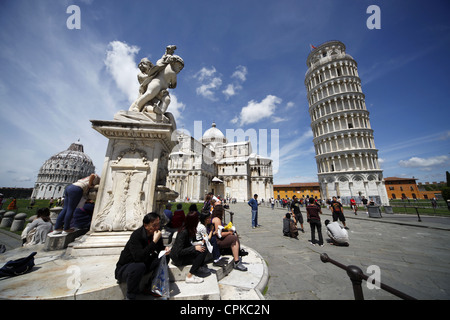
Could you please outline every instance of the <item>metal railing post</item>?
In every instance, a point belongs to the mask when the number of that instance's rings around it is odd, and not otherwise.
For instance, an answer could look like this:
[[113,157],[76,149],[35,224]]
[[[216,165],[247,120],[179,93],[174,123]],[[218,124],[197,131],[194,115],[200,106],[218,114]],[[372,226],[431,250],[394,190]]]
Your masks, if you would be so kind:
[[[350,266],[346,266],[330,258],[326,253],[322,253],[320,256],[321,261],[325,263],[330,262],[333,264],[346,271],[352,282],[355,300],[364,300],[362,288],[362,280],[368,281],[369,277],[365,275],[359,267],[351,265]],[[407,300],[418,300],[398,290],[381,283],[380,284],[380,288],[402,299]]]
[[415,207],[416,212],[418,217],[418,222],[421,222],[421,219],[418,211],[418,207]]
[[346,268],[347,274],[348,275],[352,282],[353,289],[355,300],[364,300],[364,297],[362,289],[363,272],[362,271],[359,267],[352,265],[351,265]]

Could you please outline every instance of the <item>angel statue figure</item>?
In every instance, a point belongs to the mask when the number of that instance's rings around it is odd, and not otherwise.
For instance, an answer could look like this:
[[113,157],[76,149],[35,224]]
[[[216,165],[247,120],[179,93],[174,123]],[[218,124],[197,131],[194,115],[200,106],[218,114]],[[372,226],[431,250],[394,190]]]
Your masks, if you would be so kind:
[[147,58],[143,58],[140,62],[138,66],[141,72],[138,75],[138,80],[140,84],[139,91],[139,96],[136,101],[133,102],[128,111],[145,112],[154,112],[158,114],[164,114],[166,111],[170,103],[170,96],[167,89],[172,89],[176,88],[177,82],[177,75],[184,67],[184,62],[182,58],[174,54],[176,47],[175,45],[168,45],[165,53],[157,62],[154,66]]

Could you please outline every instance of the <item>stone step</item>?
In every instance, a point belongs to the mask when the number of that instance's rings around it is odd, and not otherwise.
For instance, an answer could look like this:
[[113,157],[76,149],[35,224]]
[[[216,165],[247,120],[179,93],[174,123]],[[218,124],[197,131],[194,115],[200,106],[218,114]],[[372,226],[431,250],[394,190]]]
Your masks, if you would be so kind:
[[212,273],[208,276],[203,278],[204,281],[201,283],[187,283],[183,281],[170,282],[170,300],[221,300],[221,295],[220,290],[217,278],[215,274]]
[[[210,269],[212,273],[216,275],[218,282],[222,279],[227,275],[233,270],[233,264],[231,263],[233,260],[232,256],[223,256],[222,260],[223,259],[229,263],[222,267],[214,266],[212,262],[206,264],[209,270]],[[177,266],[173,265],[172,260],[168,263],[169,270],[170,282],[179,281],[184,281],[192,265],[181,266]]]
[[44,250],[49,251],[59,250],[67,248],[69,244],[75,241],[75,239],[87,233],[89,229],[84,229],[82,230],[78,230],[70,233],[64,234],[57,234],[49,233],[47,236],[44,248]]

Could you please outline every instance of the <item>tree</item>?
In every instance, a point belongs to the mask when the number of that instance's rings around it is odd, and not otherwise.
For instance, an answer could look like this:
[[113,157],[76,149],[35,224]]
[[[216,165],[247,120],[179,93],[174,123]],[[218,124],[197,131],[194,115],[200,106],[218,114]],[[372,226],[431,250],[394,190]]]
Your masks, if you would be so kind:
[[446,177],[447,187],[450,187],[450,175],[449,171],[446,171]]

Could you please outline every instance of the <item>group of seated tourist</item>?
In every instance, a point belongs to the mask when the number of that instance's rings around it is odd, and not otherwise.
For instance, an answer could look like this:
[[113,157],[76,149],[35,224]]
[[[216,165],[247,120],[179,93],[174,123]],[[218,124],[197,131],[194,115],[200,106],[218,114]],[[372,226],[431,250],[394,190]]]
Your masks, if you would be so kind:
[[[145,274],[152,273],[149,283],[152,279],[161,259],[171,260],[173,265],[178,266],[191,265],[184,282],[194,284],[204,282],[204,277],[212,273],[206,262],[211,261],[214,266],[224,266],[228,263],[228,259],[222,256],[231,254],[233,258],[233,268],[240,271],[248,271],[242,262],[242,256],[249,254],[241,248],[239,239],[235,227],[223,226],[224,209],[220,200],[209,194],[205,198],[202,209],[199,211],[196,204],[191,205],[187,214],[183,211],[181,203],[177,205],[177,210],[172,213],[171,205],[167,205],[163,217],[165,228],[171,235],[169,239],[170,247],[165,247],[162,240],[161,223],[161,218],[157,213],[153,212],[146,215],[143,220],[143,225],[138,229],[134,231],[122,252],[116,266],[115,276],[119,283],[126,282],[127,286],[127,299],[135,299],[137,294],[142,293],[142,287],[140,283]],[[149,284],[143,289],[148,291]]]

